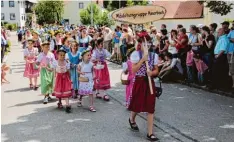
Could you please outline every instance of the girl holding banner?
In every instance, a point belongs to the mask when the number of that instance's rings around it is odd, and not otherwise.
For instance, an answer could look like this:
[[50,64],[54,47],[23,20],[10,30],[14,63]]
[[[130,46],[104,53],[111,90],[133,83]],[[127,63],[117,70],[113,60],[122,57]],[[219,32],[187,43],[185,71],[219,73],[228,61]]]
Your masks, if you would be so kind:
[[[159,71],[158,70],[158,65],[157,67],[158,59],[158,55],[154,53],[151,53],[147,54],[148,50],[143,48],[147,48],[146,43],[142,42],[144,37],[140,37],[138,40],[137,51],[134,51],[131,55],[130,59],[132,63],[132,70],[134,74],[135,72],[135,81],[133,87],[132,94],[132,98],[130,102],[129,109],[131,111],[131,115],[129,119],[129,123],[132,130],[136,131],[140,131],[137,125],[135,120],[137,113],[143,112],[147,112],[148,114],[147,119],[148,125],[148,129],[147,138],[151,141],[157,141],[158,139],[153,133],[153,120],[155,108],[156,98],[155,90],[156,90],[153,79],[152,77],[157,76]],[[148,72],[147,70],[147,64],[149,68]],[[152,85],[152,87],[149,86]],[[142,45],[144,44],[145,46]]]

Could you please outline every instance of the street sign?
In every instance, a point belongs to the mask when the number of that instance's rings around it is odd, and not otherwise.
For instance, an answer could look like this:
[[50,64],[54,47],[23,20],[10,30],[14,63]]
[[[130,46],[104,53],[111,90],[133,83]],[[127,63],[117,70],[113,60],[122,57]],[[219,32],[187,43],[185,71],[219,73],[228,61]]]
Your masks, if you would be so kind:
[[133,6],[119,9],[112,12],[111,17],[115,20],[120,22],[124,22],[134,24],[142,24],[155,21],[162,19],[165,15],[166,14],[166,10],[164,7],[155,5],[149,5],[147,6]]

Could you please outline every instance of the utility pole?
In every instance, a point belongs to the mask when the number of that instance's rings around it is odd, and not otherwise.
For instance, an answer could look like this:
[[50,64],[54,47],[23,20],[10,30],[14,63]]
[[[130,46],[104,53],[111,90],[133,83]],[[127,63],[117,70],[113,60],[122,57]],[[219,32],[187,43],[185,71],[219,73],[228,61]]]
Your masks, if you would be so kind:
[[94,23],[93,22],[93,5],[92,0],[91,1],[91,25],[92,27]]

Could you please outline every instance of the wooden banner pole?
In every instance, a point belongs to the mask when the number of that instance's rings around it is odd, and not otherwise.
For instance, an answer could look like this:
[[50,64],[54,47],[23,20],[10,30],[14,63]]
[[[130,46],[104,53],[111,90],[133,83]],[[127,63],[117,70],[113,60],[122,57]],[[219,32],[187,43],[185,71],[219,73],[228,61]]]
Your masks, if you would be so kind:
[[[144,37],[145,42],[144,43],[144,55],[148,55],[148,48],[146,38]],[[151,77],[149,75],[148,78],[150,90],[151,95],[155,94],[153,92]],[[147,70],[147,72],[151,70],[150,69],[149,66],[148,61],[145,61],[146,66]]]

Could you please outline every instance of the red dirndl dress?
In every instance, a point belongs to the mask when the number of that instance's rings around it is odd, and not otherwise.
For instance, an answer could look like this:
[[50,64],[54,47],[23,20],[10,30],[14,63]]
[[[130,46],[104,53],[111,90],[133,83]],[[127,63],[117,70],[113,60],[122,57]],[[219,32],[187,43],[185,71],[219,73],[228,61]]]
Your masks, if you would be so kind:
[[66,66],[58,66],[57,64],[56,71],[56,78],[55,83],[53,96],[56,96],[56,98],[68,98],[72,96],[72,83],[70,77],[70,75],[67,69],[66,70]]
[[[151,79],[152,82],[153,94],[150,93],[149,83],[148,80],[148,76],[146,76],[147,72],[147,69],[145,64],[142,64],[142,65],[136,74],[135,78],[134,79],[134,83],[132,93],[132,99],[130,100],[130,104],[128,109],[131,111],[139,113],[142,112],[154,113],[155,109],[156,97],[156,88],[153,79]],[[149,64],[151,71],[153,68],[153,61],[151,60],[149,60]]]
[[[106,90],[111,88],[110,81],[109,71],[107,65],[105,61],[104,61],[100,63],[102,64],[100,65],[104,65],[104,68],[102,69],[95,69],[95,66],[94,69],[94,76],[95,74],[94,81],[94,90]],[[97,62],[94,62],[94,66],[98,65],[97,64]]]
[[24,55],[27,56],[27,60],[31,61],[34,63],[30,63],[26,62],[24,74],[24,77],[30,78],[39,77],[39,69],[37,68],[36,67],[35,63],[36,59],[36,55],[38,52],[36,48],[35,50],[35,48],[30,51],[29,51],[27,47],[24,52]]

